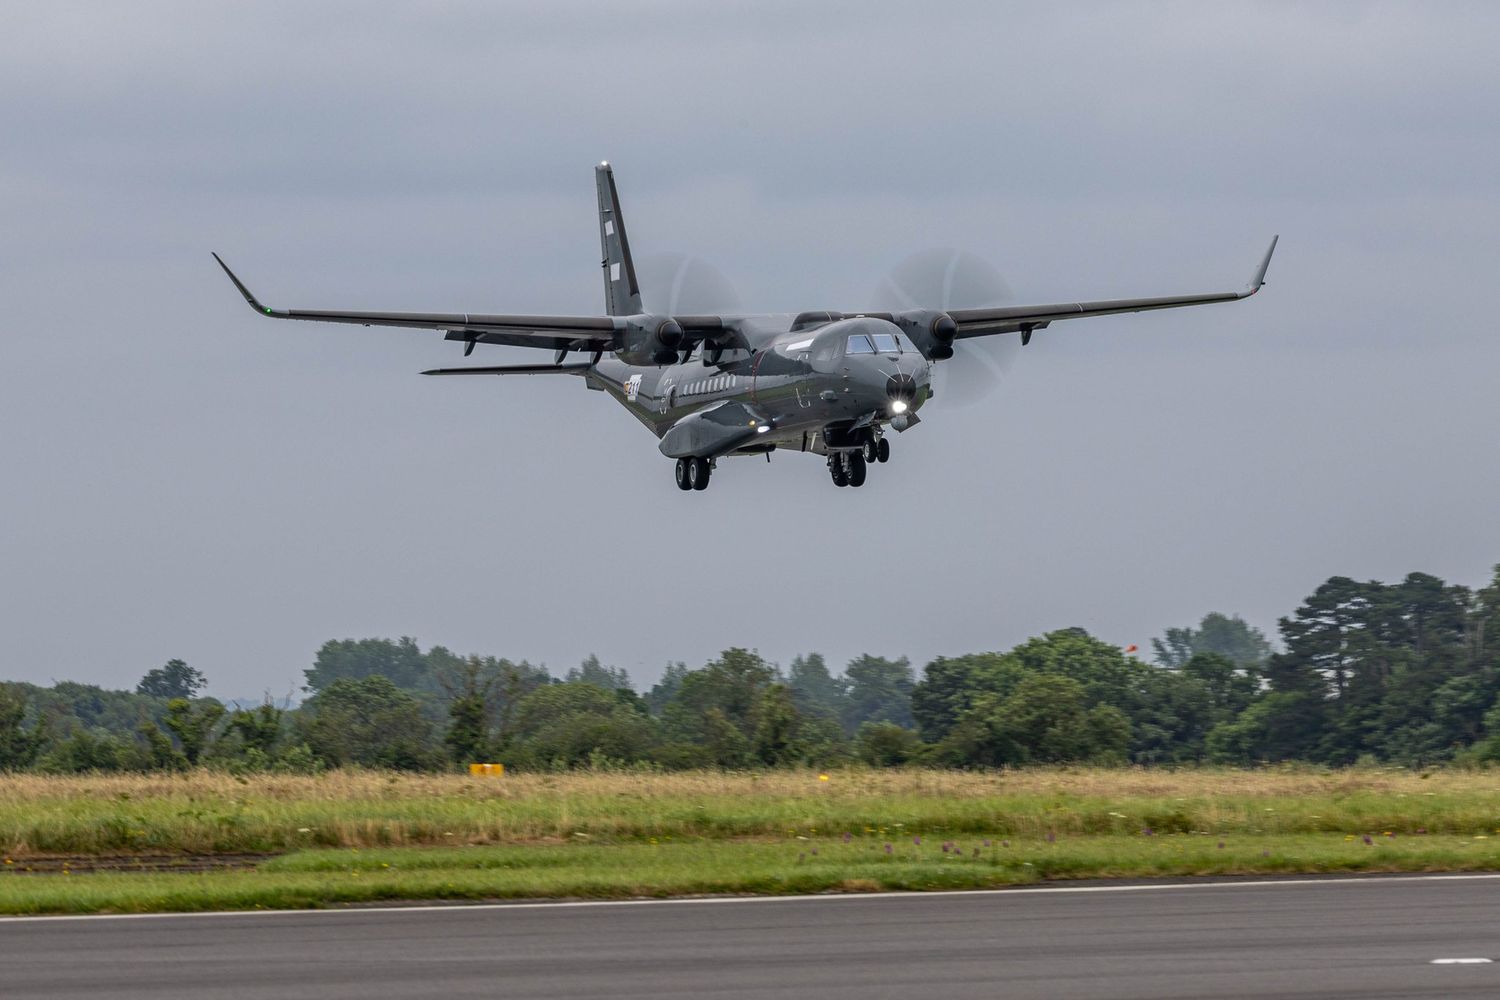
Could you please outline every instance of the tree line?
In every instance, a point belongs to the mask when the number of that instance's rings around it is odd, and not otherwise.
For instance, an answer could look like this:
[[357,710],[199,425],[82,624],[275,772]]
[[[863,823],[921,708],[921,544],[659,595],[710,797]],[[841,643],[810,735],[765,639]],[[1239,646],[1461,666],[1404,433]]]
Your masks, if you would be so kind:
[[1331,577],[1278,625],[1279,647],[1238,617],[1215,613],[1152,641],[1151,663],[1075,627],[1046,633],[1007,651],[935,658],[918,674],[907,660],[863,655],[835,674],[818,653],[795,657],[784,669],[748,649],[732,648],[700,667],[671,663],[655,686],[637,691],[626,672],[592,657],[559,677],[523,661],[455,654],[437,645],[425,651],[411,638],[329,641],[304,672],[306,699],[300,704],[227,705],[202,695],[206,678],[179,659],[147,673],[133,691],[112,691],[89,685],[0,683],[0,769],[50,772],[171,770],[197,766],[297,772],[352,766],[438,771],[484,760],[532,770],[587,767],[738,768],[841,764],[995,767],[1041,763],[1232,764],[1295,760],[1334,765],[1373,762],[1419,765],[1500,760],[1500,566],[1489,584],[1475,590],[1415,572],[1396,584]]

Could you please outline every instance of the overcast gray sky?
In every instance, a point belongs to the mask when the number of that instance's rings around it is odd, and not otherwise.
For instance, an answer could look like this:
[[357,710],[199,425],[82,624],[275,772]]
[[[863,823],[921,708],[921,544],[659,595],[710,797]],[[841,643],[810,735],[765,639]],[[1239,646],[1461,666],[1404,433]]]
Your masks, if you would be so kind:
[[[649,684],[669,659],[697,664],[736,644],[781,662],[815,649],[837,664],[863,652],[929,657],[1007,647],[1048,629],[1077,624],[1112,642],[1139,643],[1212,610],[1241,614],[1268,631],[1330,574],[1391,580],[1416,569],[1476,585],[1500,559],[1496,320],[1485,302],[1500,266],[1499,6],[1485,3],[1196,4],[794,3],[75,4],[21,0],[0,32],[0,470],[0,678],[128,685],[172,656],[188,659],[223,697],[287,692],[326,638],[395,636],[568,668],[592,651]],[[208,256],[216,248],[264,299],[279,306],[581,313],[602,310],[591,165],[614,162],[635,250],[695,253],[730,275],[750,309],[861,308],[882,274],[915,250],[952,246],[992,260],[1022,302],[1239,288],[1273,233],[1283,236],[1265,292],[1244,304],[1057,324],[1037,336],[990,397],[961,409],[936,399],[862,490],[835,490],[813,456],[724,462],[708,494],[680,494],[652,436],[607,398],[565,379],[423,380],[417,371],[458,360],[458,348],[429,333],[269,322],[249,312]]]

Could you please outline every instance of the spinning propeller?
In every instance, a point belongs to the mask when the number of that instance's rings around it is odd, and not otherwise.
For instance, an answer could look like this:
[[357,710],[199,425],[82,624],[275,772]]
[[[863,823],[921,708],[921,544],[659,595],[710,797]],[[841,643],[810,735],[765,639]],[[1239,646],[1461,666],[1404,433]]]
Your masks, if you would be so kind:
[[[998,270],[983,257],[950,247],[921,251],[906,258],[881,280],[875,289],[873,309],[895,311],[923,308],[946,310],[1002,305],[1011,298],[1010,289]],[[943,409],[975,404],[993,392],[1013,363],[1021,345],[1018,337],[987,337],[954,341],[954,358],[933,364],[934,397]]]

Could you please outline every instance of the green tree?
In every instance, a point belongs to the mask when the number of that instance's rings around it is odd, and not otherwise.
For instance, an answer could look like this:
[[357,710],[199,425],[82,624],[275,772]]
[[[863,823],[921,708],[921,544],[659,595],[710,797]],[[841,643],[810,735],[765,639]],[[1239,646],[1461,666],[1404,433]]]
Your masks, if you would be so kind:
[[232,713],[228,722],[228,730],[239,736],[245,747],[256,750],[268,760],[274,756],[282,735],[286,712],[268,700],[253,709],[239,709]]
[[[1204,753],[1204,740],[1209,730],[1224,717],[1214,712],[1210,690],[1202,680],[1178,671],[1149,667],[1141,673],[1140,696],[1131,727],[1130,760],[1139,763],[1180,763],[1201,760]],[[1223,660],[1215,654],[1200,654],[1194,661],[1211,656]]]
[[47,735],[46,726],[39,721],[33,724],[27,725],[27,693],[19,684],[0,683],[0,772],[19,771],[30,767],[36,760]]
[[[753,713],[767,688],[776,680],[775,670],[756,653],[733,647],[700,670],[691,671],[682,677],[675,693],[663,712],[663,722],[670,737],[676,741],[705,743],[719,722],[709,723],[710,713],[717,712],[716,720],[721,720],[736,729],[743,744],[747,747],[755,724]],[[712,737],[727,745],[719,734]]]
[[482,658],[481,663],[485,670],[494,674],[499,679],[490,696],[496,703],[493,711],[497,722],[497,749],[503,749],[508,746],[516,727],[519,705],[532,693],[554,683],[545,668],[533,666],[525,661],[517,663],[504,659]]
[[839,719],[843,717],[846,697],[845,684],[831,675],[821,654],[813,653],[793,658],[788,670],[787,684],[799,712],[807,716],[822,716]]
[[175,747],[171,739],[155,722],[143,721],[138,730],[145,743],[146,770],[182,770],[189,766],[189,761],[186,755]]
[[[108,772],[151,769],[152,761],[141,750],[134,740],[104,731],[78,728],[65,737],[54,742],[38,760],[37,767],[41,771],[61,773]],[[171,741],[161,734],[169,749]]]
[[490,738],[491,694],[501,678],[497,672],[488,669],[478,656],[472,656],[450,668],[441,681],[449,696],[448,712],[449,722],[444,738],[451,757],[458,764],[484,762],[490,759],[492,743]]
[[1237,615],[1231,617],[1214,611],[1204,617],[1197,628],[1168,628],[1163,638],[1151,640],[1156,660],[1162,666],[1178,670],[1196,655],[1215,654],[1225,657],[1242,668],[1254,669],[1264,662],[1274,651],[1265,634],[1250,625]]
[[845,670],[846,690],[843,721],[846,731],[855,732],[863,722],[891,722],[909,729],[913,724],[911,697],[915,685],[909,661],[905,658],[894,661],[866,654],[849,663]]
[[436,683],[426,658],[421,652],[414,638],[403,637],[398,640],[374,639],[328,641],[319,649],[313,666],[305,670],[306,690],[317,693],[324,690],[340,679],[359,680],[379,675],[384,677],[396,687],[408,690],[436,690]]
[[810,765],[827,767],[846,762],[850,759],[851,748],[840,723],[832,717],[820,715],[804,716],[799,719],[795,741],[795,759]]
[[996,730],[1020,746],[1023,761],[1066,762],[1123,758],[1129,735],[1129,726],[1123,712],[1114,706],[1088,708],[1084,685],[1069,676],[1035,674],[1024,679],[1010,696],[998,706],[992,724]]
[[645,703],[628,691],[606,690],[593,684],[574,681],[534,689],[518,706],[514,745],[518,761],[525,767],[575,767],[601,761],[630,763],[648,760],[660,739],[656,723],[645,710]]
[[626,670],[602,664],[597,655],[591,654],[577,667],[569,670],[565,679],[569,682],[589,683],[607,690],[633,690],[633,686]]
[[691,672],[684,662],[668,662],[662,677],[647,693],[645,699],[653,715],[659,716],[663,715],[667,707],[676,697],[684,678]]
[[1076,679],[1054,673],[1031,672],[1006,696],[990,693],[979,697],[934,751],[938,762],[998,766],[1030,763],[1113,762],[1123,760],[1130,742],[1130,723],[1124,712],[1116,706],[1097,704],[1089,708],[1085,685]]
[[136,693],[168,700],[176,698],[193,699],[206,685],[206,679],[203,674],[179,659],[171,659],[163,667],[150,670],[137,685]]
[[911,698],[913,716],[923,738],[929,742],[940,742],[971,706],[978,695],[994,689],[994,679],[1001,669],[1002,653],[981,653],[951,658],[939,657],[926,665],[922,680],[914,686]]
[[754,712],[754,723],[751,741],[753,754],[763,763],[772,766],[788,763],[797,758],[796,736],[801,721],[790,688],[782,684],[771,684],[762,692]]
[[415,696],[399,688],[384,676],[376,675],[357,679],[344,677],[333,681],[304,704],[298,715],[298,723],[311,752],[334,767],[355,766],[417,770],[435,767],[439,761],[431,741],[431,726]]
[[698,735],[698,744],[702,749],[706,764],[723,768],[743,768],[751,763],[752,756],[750,742],[739,726],[729,719],[724,710],[718,707],[711,707],[704,714]]
[[1233,717],[1249,706],[1259,690],[1259,675],[1257,670],[1243,666],[1224,654],[1210,652],[1195,654],[1179,668],[1181,673],[1200,682],[1205,688],[1216,723]]
[[917,759],[922,749],[922,743],[916,731],[890,722],[866,722],[860,726],[855,738],[856,752],[860,761],[871,766],[880,767],[891,767],[906,764]]
[[175,735],[188,764],[194,767],[210,741],[214,728],[225,712],[224,705],[212,699],[204,699],[194,702],[184,698],[173,698],[168,703],[163,725]]

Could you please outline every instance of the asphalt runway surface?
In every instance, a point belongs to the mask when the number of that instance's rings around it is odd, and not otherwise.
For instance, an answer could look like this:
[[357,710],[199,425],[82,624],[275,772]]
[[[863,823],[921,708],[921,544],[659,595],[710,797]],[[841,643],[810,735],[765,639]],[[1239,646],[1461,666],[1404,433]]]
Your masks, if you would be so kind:
[[886,998],[1071,998],[1500,997],[1500,875],[1048,888],[991,892],[626,903],[554,903],[174,916],[0,919],[0,998],[277,998],[537,997]]

